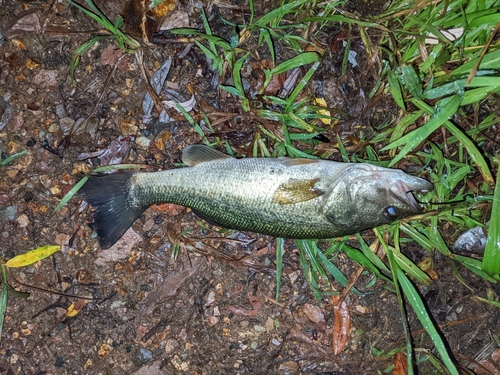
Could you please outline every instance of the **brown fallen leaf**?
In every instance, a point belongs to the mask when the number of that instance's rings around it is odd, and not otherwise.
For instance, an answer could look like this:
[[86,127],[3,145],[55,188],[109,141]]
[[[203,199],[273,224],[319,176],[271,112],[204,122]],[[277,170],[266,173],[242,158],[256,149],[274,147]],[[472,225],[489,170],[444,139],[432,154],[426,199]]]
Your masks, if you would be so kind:
[[29,33],[36,33],[38,34],[42,32],[42,27],[41,16],[42,10],[37,8],[23,11],[17,14],[15,18],[8,22],[6,22],[2,31],[4,38],[10,39],[23,36]]
[[408,370],[407,365],[407,361],[406,357],[403,352],[398,352],[397,354],[396,352],[395,365],[393,371],[393,375],[406,375]]
[[350,328],[350,312],[346,300],[341,298],[337,295],[332,297],[332,303],[334,307],[334,318],[335,318],[333,330],[332,347],[334,354],[337,355],[341,353],[345,346],[348,340],[348,336]]

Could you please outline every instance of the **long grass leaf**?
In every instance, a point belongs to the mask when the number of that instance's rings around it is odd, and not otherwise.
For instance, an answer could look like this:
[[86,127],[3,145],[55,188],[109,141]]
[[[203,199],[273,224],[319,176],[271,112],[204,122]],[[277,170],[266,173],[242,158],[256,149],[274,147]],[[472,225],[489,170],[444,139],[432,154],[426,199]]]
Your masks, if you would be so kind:
[[397,105],[404,110],[406,110],[402,92],[400,84],[395,73],[391,70],[389,70],[388,73],[387,77],[390,89],[390,91]]
[[7,306],[8,293],[7,290],[7,285],[6,267],[3,265],[1,265],[2,279],[2,290],[0,296],[0,342],[1,342],[3,326],[4,318]]
[[278,75],[292,69],[305,65],[320,61],[321,58],[319,54],[315,52],[304,52],[292,58],[281,63],[271,70],[273,75]]
[[500,281],[500,218],[498,214],[500,211],[500,174],[497,170],[497,177],[493,200],[492,213],[490,221],[486,246],[483,260],[481,268],[485,272],[496,279]]
[[285,250],[284,245],[285,242],[283,238],[277,238],[276,241],[276,294],[275,298],[277,302],[279,300],[279,296],[281,284],[281,280],[283,265],[283,255]]
[[417,290],[413,285],[408,278],[399,268],[397,271],[397,277],[403,291],[413,309],[416,313],[425,330],[427,331],[447,368],[451,375],[460,375],[452,359],[449,354],[446,346],[442,338],[438,332],[429,312],[425,306],[424,303]]
[[[481,173],[486,183],[492,185],[494,181],[493,177],[488,164],[485,159],[483,155],[471,139],[460,129],[451,122],[446,120],[443,124],[458,140],[465,148]],[[420,100],[412,101],[416,106],[427,111],[428,113],[432,113],[432,107]]]
[[441,100],[435,105],[433,117],[424,125],[416,130],[409,133],[403,137],[383,148],[383,150],[391,149],[400,145],[405,145],[398,155],[390,162],[389,167],[394,165],[404,157],[421,143],[426,140],[428,136],[436,130],[455,113],[458,109],[462,99],[461,95],[456,95]]
[[23,150],[23,151],[16,153],[6,158],[0,162],[0,167],[8,165],[8,164],[14,160],[27,154],[28,152],[27,150]]

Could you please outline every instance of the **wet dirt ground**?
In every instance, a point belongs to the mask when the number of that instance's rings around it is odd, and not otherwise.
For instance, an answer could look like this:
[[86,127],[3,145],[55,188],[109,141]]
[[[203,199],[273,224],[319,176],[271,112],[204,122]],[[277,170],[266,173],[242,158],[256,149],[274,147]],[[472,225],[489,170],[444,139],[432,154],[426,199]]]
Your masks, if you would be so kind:
[[[0,256],[6,259],[43,245],[60,244],[63,250],[34,265],[12,271],[11,285],[31,294],[27,300],[9,296],[0,348],[0,374],[376,374],[394,364],[396,351],[406,345],[396,296],[387,284],[365,271],[355,285],[364,295],[349,293],[346,299],[351,320],[346,348],[336,356],[332,348],[332,334],[335,318],[331,298],[315,299],[300,267],[298,250],[293,241],[286,241],[281,292],[276,301],[276,241],[273,237],[227,231],[209,225],[181,206],[150,208],[114,247],[102,252],[88,224],[91,212],[75,197],[57,214],[53,209],[81,177],[97,166],[121,163],[145,164],[152,170],[178,167],[183,147],[204,141],[179,112],[168,110],[169,121],[160,121],[155,110],[150,120],[143,118],[143,99],[148,89],[135,55],[122,53],[111,40],[103,40],[84,54],[75,72],[76,84],[68,76],[74,49],[91,38],[99,26],[66,2],[18,2],[0,0],[0,23],[4,37],[0,42],[0,148],[2,158],[26,150],[26,154],[0,169]],[[473,298],[493,286],[459,266],[463,284],[452,274],[449,260],[433,253],[438,280],[420,290],[458,362],[480,374],[499,374],[498,351],[493,338],[500,335],[499,311]],[[219,77],[197,46],[171,42],[166,46],[144,47],[144,66],[151,75],[169,58],[172,62],[165,86],[178,101],[188,101],[194,92],[197,101],[193,116],[200,122],[203,107],[215,129],[202,128],[210,141],[225,140],[237,154],[250,156],[261,122],[241,111],[236,100],[219,92]],[[376,68],[364,61],[360,42],[353,41],[352,49],[359,52],[360,64],[341,75],[342,56],[328,53],[303,95],[325,96],[329,104],[345,114],[340,125],[327,130],[323,135],[332,142],[318,144],[319,154],[327,153],[334,160],[342,160],[334,139],[341,138],[349,153],[359,149],[358,133],[372,131],[398,111],[386,96],[367,99],[375,81]],[[232,28],[221,21],[222,17],[236,23],[249,16],[242,1],[209,6],[207,10],[214,35],[228,35]],[[176,27],[201,27],[201,2],[179,2]],[[437,355],[416,317],[409,312],[416,357]],[[341,252],[334,262],[348,277],[360,268]],[[122,12],[122,2],[96,2],[112,20]],[[259,75],[255,64],[242,73],[249,91],[258,84]],[[417,263],[429,254],[411,245],[403,252]],[[440,373],[422,360],[419,374]],[[339,29],[318,33],[327,42]],[[74,302],[79,313],[68,317],[68,309]],[[267,130],[280,129],[277,124],[266,122]],[[267,7],[258,4],[257,14],[265,14]],[[373,241],[373,232],[365,232],[367,242]],[[18,282],[41,288],[33,291]]]

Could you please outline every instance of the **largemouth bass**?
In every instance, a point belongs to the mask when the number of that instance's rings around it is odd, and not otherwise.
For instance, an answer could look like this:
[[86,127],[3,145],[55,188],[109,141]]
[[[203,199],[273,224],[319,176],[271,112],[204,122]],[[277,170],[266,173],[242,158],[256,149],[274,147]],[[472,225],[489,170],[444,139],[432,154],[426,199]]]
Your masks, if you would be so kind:
[[95,208],[93,229],[98,233],[101,248],[106,249],[113,245],[150,205],[167,202],[190,207],[197,215],[211,223],[225,228],[243,230],[289,238],[332,238],[355,233],[422,212],[411,191],[421,192],[432,190],[434,186],[426,180],[406,174],[402,171],[361,163],[343,163],[324,160],[297,158],[249,158],[237,159],[203,145],[191,145],[184,150],[182,160],[189,167],[157,172],[127,172],[91,178],[79,192],[85,201]]

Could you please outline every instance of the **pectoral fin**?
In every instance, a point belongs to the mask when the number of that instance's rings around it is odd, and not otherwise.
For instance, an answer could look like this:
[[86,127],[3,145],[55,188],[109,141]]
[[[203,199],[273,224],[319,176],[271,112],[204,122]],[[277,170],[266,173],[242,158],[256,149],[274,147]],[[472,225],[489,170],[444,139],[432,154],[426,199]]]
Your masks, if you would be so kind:
[[298,179],[291,179],[284,183],[279,186],[274,193],[273,197],[273,201],[279,204],[285,205],[288,204],[293,204],[307,201],[315,198],[324,194],[325,192],[315,187],[315,184],[321,179],[317,178],[315,179],[302,180]]
[[221,152],[204,145],[191,145],[183,149],[182,160],[188,166],[192,167],[200,163],[222,159],[232,158],[232,157]]

